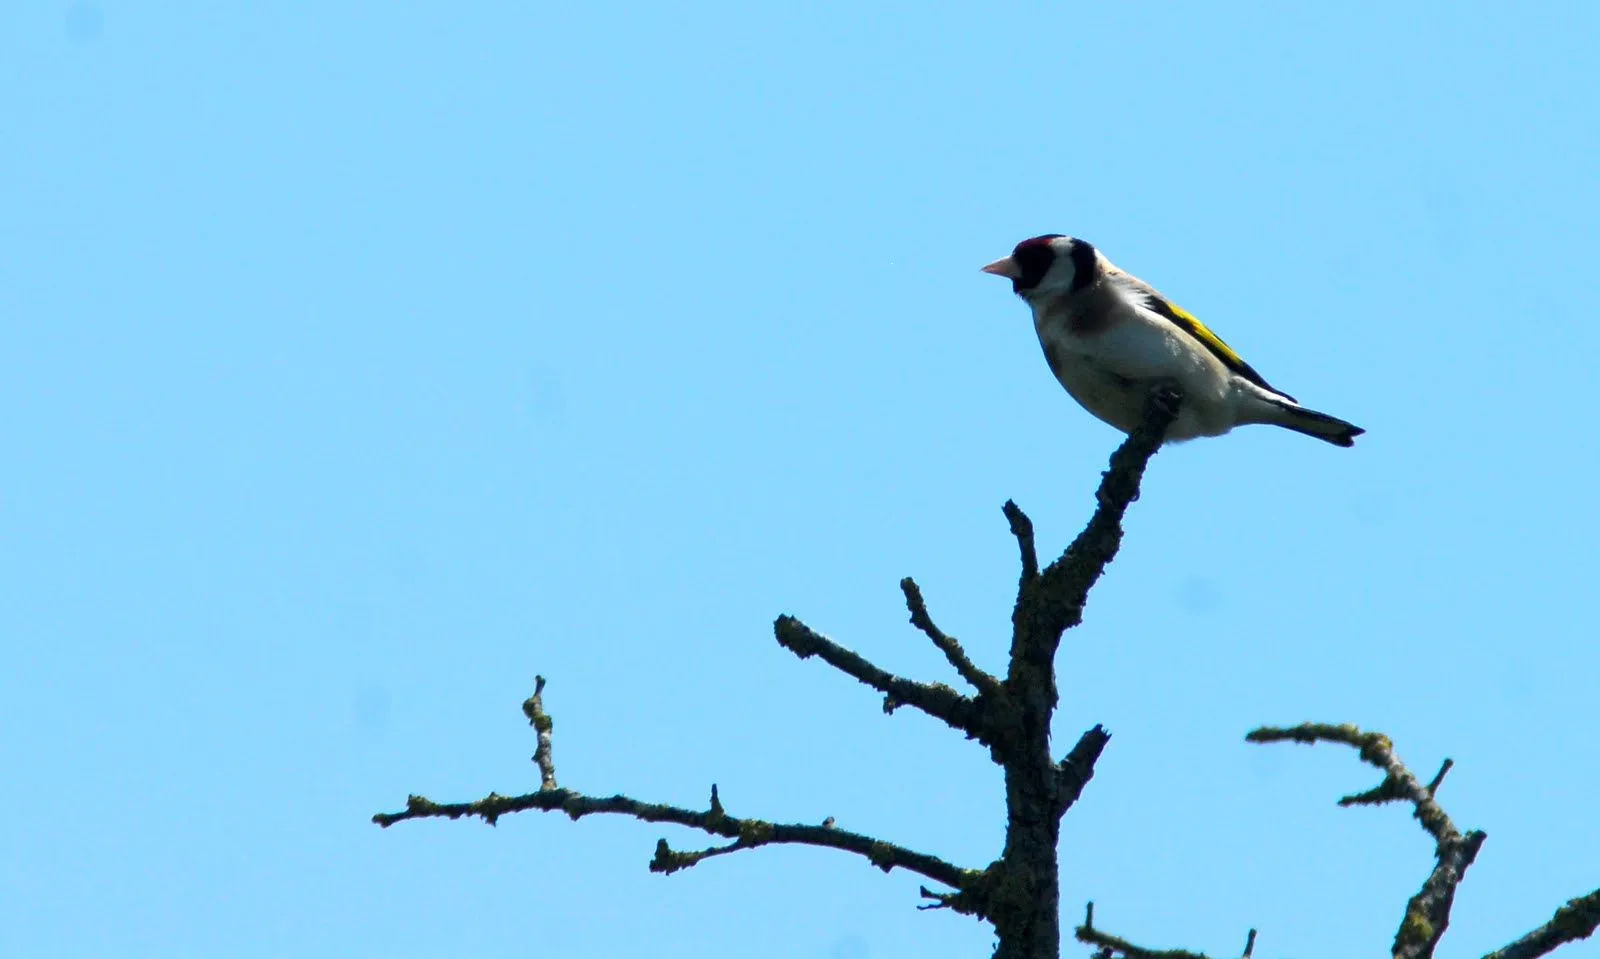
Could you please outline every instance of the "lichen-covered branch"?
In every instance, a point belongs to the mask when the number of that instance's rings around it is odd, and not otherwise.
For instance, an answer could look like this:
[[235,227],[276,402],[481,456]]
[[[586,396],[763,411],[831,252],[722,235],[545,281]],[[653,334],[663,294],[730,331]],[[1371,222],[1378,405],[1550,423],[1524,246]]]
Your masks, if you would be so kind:
[[542,695],[546,682],[544,676],[536,676],[535,692],[523,704],[523,712],[536,732],[536,748],[533,760],[541,773],[541,790],[552,790],[558,788],[552,754],[552,744],[553,722],[544,709]]
[[1032,526],[1014,505],[1005,511],[1019,540],[1023,542],[1024,572],[1014,615],[1009,683],[1036,687],[1049,698],[1042,706],[1053,709],[1057,696],[1052,675],[1048,685],[1037,681],[1042,674],[1052,674],[1054,658],[1064,631],[1080,623],[1088,593],[1120,549],[1123,515],[1138,495],[1145,467],[1161,445],[1169,426],[1177,416],[1181,397],[1170,388],[1163,386],[1153,389],[1146,404],[1143,420],[1113,455],[1096,493],[1097,507],[1088,524],[1059,557],[1035,577],[1027,576],[1032,543]]
[[1588,938],[1600,925],[1600,888],[1587,895],[1570,900],[1558,910],[1548,922],[1510,944],[1487,955],[1484,959],[1536,959],[1549,953],[1562,945]]
[[[941,683],[922,683],[892,674],[789,616],[779,616],[773,627],[778,643],[801,658],[816,657],[884,695],[885,711],[907,704],[984,743],[1004,772],[1007,816],[1006,844],[999,858],[981,871],[960,868],[936,856],[835,827],[831,816],[818,826],[729,816],[714,785],[706,810],[643,801],[624,795],[598,796],[558,787],[551,749],[552,720],[543,706],[544,678],[522,708],[539,737],[534,760],[540,771],[541,789],[521,795],[490,794],[473,802],[439,803],[418,795],[409,796],[404,810],[372,817],[382,827],[410,819],[478,817],[492,824],[505,814],[528,810],[564,813],[574,819],[606,813],[689,827],[728,841],[697,850],[675,850],[662,838],[649,867],[666,875],[718,856],[774,844],[802,844],[854,852],[885,871],[902,868],[943,884],[951,891],[921,890],[932,906],[978,916],[994,924],[997,935],[996,959],[1057,959],[1060,944],[1058,842],[1061,817],[1081,795],[1110,736],[1100,725],[1087,730],[1060,763],[1050,756],[1049,733],[1056,698],[1053,656],[1062,631],[1077,621],[1087,593],[1117,551],[1123,513],[1137,497],[1140,477],[1176,413],[1178,398],[1164,387],[1152,393],[1145,422],[1114,453],[1097,495],[1097,507],[1085,532],[1045,571],[1039,571],[1031,520],[1012,502],[1004,510],[1019,545],[1022,572],[1013,623],[1013,661],[1004,681],[976,666],[957,640],[935,625],[919,587],[910,577],[901,583],[911,621],[979,693],[971,698]],[[1020,653],[1030,658],[1021,669],[1016,660]]]
[[1391,740],[1381,733],[1367,732],[1349,724],[1306,723],[1290,727],[1262,727],[1247,734],[1247,741],[1258,743],[1290,741],[1300,743],[1333,742],[1356,748],[1362,760],[1384,772],[1384,779],[1372,789],[1340,798],[1340,805],[1350,806],[1403,801],[1413,804],[1415,816],[1435,841],[1435,866],[1417,894],[1410,899],[1391,950],[1396,959],[1426,959],[1432,955],[1448,926],[1455,892],[1487,836],[1481,831],[1459,832],[1434,796],[1451,764],[1447,761],[1433,781],[1425,785],[1395,755]]
[[[538,791],[509,796],[492,793],[472,802],[440,803],[412,794],[403,810],[371,817],[384,828],[409,819],[478,817],[493,826],[502,815],[528,810],[564,813],[575,821],[589,815],[617,815],[698,830],[720,840],[704,848],[677,850],[660,838],[648,868],[667,875],[717,857],[770,845],[795,844],[849,851],[886,872],[904,868],[948,888],[920,890],[926,909],[949,909],[991,922],[998,938],[993,959],[1059,959],[1061,942],[1058,846],[1062,817],[1081,797],[1111,736],[1096,724],[1058,761],[1053,758],[1049,734],[1058,698],[1056,658],[1065,631],[1081,623],[1086,598],[1120,549],[1126,512],[1139,495],[1142,477],[1183,403],[1171,383],[1153,385],[1138,426],[1115,451],[1096,491],[1096,507],[1088,523],[1056,560],[1040,568],[1033,523],[1013,501],[1004,503],[1004,514],[1018,546],[1020,567],[1008,666],[1003,679],[978,667],[958,640],[935,624],[918,584],[909,577],[900,582],[911,623],[929,639],[976,695],[895,675],[787,615],[778,617],[773,628],[779,644],[803,659],[815,656],[881,694],[886,712],[910,705],[987,746],[1004,775],[1006,826],[1004,850],[983,870],[964,869],[936,856],[837,827],[831,815],[818,824],[782,823],[729,815],[714,784],[705,810],[648,802],[624,795],[598,796],[559,786],[552,751],[553,722],[544,708],[542,675],[522,708],[538,739],[533,758],[541,779]],[[1407,803],[1435,843],[1435,865],[1420,889],[1409,901],[1393,945],[1394,959],[1430,959],[1449,924],[1454,895],[1486,838],[1482,831],[1459,831],[1435,798],[1453,764],[1448,758],[1426,784],[1398,759],[1388,737],[1351,726],[1308,723],[1289,727],[1263,727],[1248,733],[1249,742],[1333,742],[1349,746],[1384,775],[1374,787],[1338,799],[1343,806]],[[1549,921],[1485,959],[1537,959],[1563,944],[1590,937],[1600,925],[1600,889],[1560,907]],[[1095,949],[1095,959],[1206,959],[1205,954],[1179,949],[1149,949],[1095,928],[1092,902],[1075,937]],[[1242,956],[1251,959],[1257,938],[1251,929]]]
[[529,810],[564,813],[574,820],[597,814],[625,815],[645,822],[677,824],[733,840],[732,844],[698,852],[674,852],[661,840],[650,866],[651,870],[668,874],[715,855],[776,844],[800,844],[835,849],[859,855],[886,872],[899,867],[962,891],[982,874],[958,867],[942,859],[859,833],[836,829],[830,821],[822,825],[786,824],[727,815],[714,785],[708,809],[701,811],[671,805],[646,802],[622,795],[596,796],[554,786],[554,769],[550,763],[548,739],[552,724],[542,705],[543,679],[523,708],[540,734],[541,779],[553,785],[528,794],[508,796],[493,793],[473,802],[438,803],[418,795],[409,796],[404,811],[376,814],[371,820],[384,828],[409,819],[477,817],[492,825],[503,815]]
[[[1015,503],[1007,502],[1004,513],[1019,544],[1022,572],[1013,620],[1012,663],[1004,681],[977,667],[956,639],[937,627],[914,580],[901,582],[912,623],[934,643],[958,674],[979,691],[971,698],[942,683],[921,683],[890,673],[790,616],[778,616],[773,629],[779,644],[802,659],[814,656],[884,695],[885,711],[911,705],[988,746],[1005,779],[1007,824],[1004,852],[983,870],[963,869],[939,857],[836,827],[831,816],[818,826],[729,816],[714,785],[706,810],[643,801],[625,795],[597,796],[558,786],[551,749],[552,720],[543,706],[544,678],[522,708],[539,737],[534,760],[540,771],[541,789],[513,797],[494,793],[472,802],[441,803],[413,794],[402,811],[375,815],[373,821],[385,827],[410,819],[478,817],[493,825],[502,815],[527,810],[564,813],[575,820],[591,815],[609,814],[688,827],[728,840],[699,850],[675,850],[662,838],[649,868],[669,874],[719,856],[775,844],[804,844],[855,853],[887,872],[899,867],[945,885],[950,891],[921,890],[933,906],[980,917],[994,924],[997,935],[996,959],[1057,959],[1060,945],[1058,842],[1061,816],[1081,795],[1110,736],[1100,725],[1089,729],[1059,764],[1050,757],[1049,733],[1056,698],[1053,656],[1062,631],[1076,621],[1088,591],[1115,554],[1122,515],[1137,496],[1142,473],[1176,412],[1178,399],[1164,388],[1152,395],[1145,424],[1118,448],[1100,486],[1097,509],[1086,531],[1046,571],[1039,572],[1032,523]],[[1020,650],[1032,659],[1021,669],[1015,659]]]
[[1395,939],[1392,953],[1396,959],[1427,959],[1431,957],[1448,926],[1455,893],[1468,868],[1474,861],[1486,837],[1483,831],[1474,831],[1439,842],[1436,851],[1436,864],[1420,890],[1410,900]]
[[975,665],[967,655],[958,640],[945,633],[932,621],[919,587],[911,577],[905,577],[901,582],[912,624],[925,634],[943,654],[958,674],[982,694],[996,696],[1002,693],[999,680]]
[[1424,785],[1395,755],[1391,740],[1385,734],[1365,731],[1351,724],[1306,723],[1290,727],[1261,727],[1246,734],[1247,742],[1267,743],[1288,741],[1305,744],[1328,742],[1347,745],[1357,750],[1361,759],[1384,773],[1385,778],[1373,789],[1340,798],[1340,805],[1376,804],[1395,801],[1407,801],[1414,805],[1416,818],[1437,842],[1460,835],[1433,795],[1443,774],[1430,785]]
[[[958,889],[977,872],[959,868],[942,859],[862,834],[820,825],[785,824],[641,801],[622,795],[603,797],[584,794],[570,789],[561,788],[511,796],[492,793],[474,802],[438,803],[416,794],[408,797],[405,811],[374,815],[373,822],[385,827],[410,819],[479,817],[492,825],[503,815],[530,810],[564,813],[574,820],[597,814],[625,815],[645,822],[677,824],[738,841],[737,848],[749,849],[778,844],[799,844],[835,849],[858,854],[886,872],[899,867]],[[660,846],[651,865],[652,871],[671,872],[693,864],[685,859],[664,858]],[[716,853],[677,854],[668,850],[667,856],[703,858]]]
[[1101,726],[1089,731],[1061,764],[1052,758],[1049,731],[1057,699],[1055,657],[1063,632],[1078,622],[1089,591],[1118,551],[1123,515],[1136,498],[1147,462],[1159,448],[1182,400],[1164,383],[1152,389],[1141,424],[1115,451],[1097,492],[1097,506],[1087,526],[1057,560],[1038,572],[1032,523],[1013,502],[1004,509],[1021,554],[1022,569],[1013,619],[1011,658],[1005,682],[1004,716],[991,718],[991,752],[1005,770],[1007,840],[1001,858],[988,869],[992,890],[988,906],[1000,941],[994,959],[1036,959],[1060,954],[1058,838],[1062,813],[1077,799],[1109,737]]
[[815,655],[836,668],[884,694],[884,710],[890,712],[902,705],[910,705],[965,733],[971,738],[980,738],[983,731],[978,707],[974,701],[943,684],[916,682],[887,672],[853,651],[833,642],[792,616],[782,615],[775,621],[774,630],[778,643],[802,659]]
[[[1306,723],[1288,727],[1260,727],[1246,735],[1249,742],[1339,743],[1357,750],[1362,760],[1383,772],[1383,779],[1373,788],[1339,798],[1339,805],[1346,806],[1407,802],[1413,806],[1414,815],[1435,842],[1435,864],[1418,893],[1410,898],[1391,950],[1395,959],[1430,959],[1449,924],[1454,894],[1487,837],[1483,831],[1460,832],[1437,801],[1436,794],[1454,763],[1446,758],[1430,782],[1424,784],[1396,755],[1389,737],[1348,724]],[[1600,925],[1600,889],[1560,907],[1550,921],[1484,959],[1537,959],[1566,943],[1588,938]],[[1149,950],[1093,928],[1093,903],[1077,933],[1078,940],[1099,947],[1096,959],[1201,959],[1200,954],[1179,950]],[[1256,938],[1252,929],[1243,955],[1250,957]]]

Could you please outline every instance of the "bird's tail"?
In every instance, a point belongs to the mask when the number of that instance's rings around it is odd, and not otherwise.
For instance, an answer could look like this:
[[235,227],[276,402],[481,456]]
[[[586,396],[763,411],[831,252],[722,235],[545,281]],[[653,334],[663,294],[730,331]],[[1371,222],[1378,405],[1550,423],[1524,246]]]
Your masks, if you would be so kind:
[[1285,402],[1274,402],[1275,415],[1266,421],[1285,428],[1317,438],[1341,447],[1353,447],[1355,437],[1363,434],[1365,430],[1336,417]]

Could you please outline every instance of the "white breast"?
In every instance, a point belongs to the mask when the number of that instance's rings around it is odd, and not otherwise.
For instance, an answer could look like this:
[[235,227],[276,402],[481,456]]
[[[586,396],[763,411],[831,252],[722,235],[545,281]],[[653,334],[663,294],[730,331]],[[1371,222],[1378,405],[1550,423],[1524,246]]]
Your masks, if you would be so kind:
[[1140,421],[1151,382],[1169,378],[1177,383],[1185,397],[1180,416],[1168,434],[1173,440],[1225,433],[1237,422],[1234,376],[1211,352],[1163,318],[1124,299],[1116,290],[1103,283],[1067,304],[1058,303],[1034,310],[1036,332],[1059,382],[1090,413],[1127,433]]

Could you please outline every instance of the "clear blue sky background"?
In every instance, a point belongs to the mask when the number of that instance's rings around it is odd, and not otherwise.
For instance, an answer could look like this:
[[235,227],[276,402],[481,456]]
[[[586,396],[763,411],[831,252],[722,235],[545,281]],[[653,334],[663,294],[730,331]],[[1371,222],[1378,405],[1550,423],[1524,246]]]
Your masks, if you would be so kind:
[[1476,956],[1542,922],[1559,902],[1600,885],[1595,616],[1594,264],[1600,252],[1595,4],[1235,6],[824,4],[44,4],[0,7],[0,577],[0,769],[0,954],[31,957],[390,956],[979,957],[992,940],[972,919],[915,912],[917,879],[822,850],[777,850],[725,858],[666,879],[644,870],[661,829],[628,821],[368,824],[413,791],[454,800],[537,785],[520,702],[545,673],[563,783],[697,806],[715,780],[731,813],[840,823],[982,866],[1001,842],[1000,780],[978,748],[773,643],[771,618],[789,611],[897,671],[943,680],[947,665],[905,621],[896,580],[918,576],[939,620],[991,668],[1002,664],[1016,564],[999,505],[1015,496],[1053,552],[1081,526],[1115,433],[1076,408],[1050,378],[1022,305],[977,267],[1040,231],[1083,235],[1209,322],[1276,384],[1371,431],[1349,452],[1263,427],[1163,451],[1131,516],[1125,548],[1064,648],[1060,748],[1098,721],[1115,736],[1063,838],[1065,919],[1094,898],[1102,925],[1143,942],[1235,953],[1253,924],[1265,956],[1381,955],[1432,854],[1404,808],[1340,810],[1333,799],[1376,781],[1349,750],[1246,746],[1242,734],[1260,722],[1353,721],[1389,732],[1422,775],[1457,759],[1442,796],[1459,823],[1491,837],[1462,889],[1443,956]]

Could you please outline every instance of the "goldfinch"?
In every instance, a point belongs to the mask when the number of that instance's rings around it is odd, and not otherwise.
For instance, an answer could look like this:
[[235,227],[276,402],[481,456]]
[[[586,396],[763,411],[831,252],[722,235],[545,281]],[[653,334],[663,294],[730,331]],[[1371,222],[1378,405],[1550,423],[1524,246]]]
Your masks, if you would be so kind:
[[1364,430],[1336,417],[1301,407],[1293,397],[1273,387],[1213,332],[1142,280],[1118,268],[1088,242],[1054,233],[1022,240],[1009,255],[981,268],[983,272],[1011,279],[1013,290],[1031,307],[1036,331],[1052,371],[1065,390],[1092,415],[1126,433],[1139,426],[1150,383],[1164,378],[1175,382],[1183,395],[1179,416],[1166,433],[1167,442],[1225,434],[1238,425],[1258,423],[1277,425],[1348,448]]

